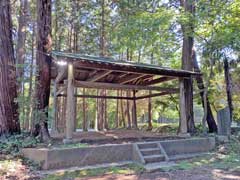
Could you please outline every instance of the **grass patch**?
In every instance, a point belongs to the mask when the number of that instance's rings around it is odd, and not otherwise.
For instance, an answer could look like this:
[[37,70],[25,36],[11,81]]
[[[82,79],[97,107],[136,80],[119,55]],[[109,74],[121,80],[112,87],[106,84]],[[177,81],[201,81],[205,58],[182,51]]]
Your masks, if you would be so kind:
[[135,164],[131,164],[129,165],[116,167],[100,168],[93,169],[79,170],[71,172],[70,172],[57,173],[53,175],[49,175],[43,180],[61,180],[78,178],[89,177],[99,176],[109,174],[133,174],[140,173],[144,171],[144,169],[142,166]]
[[236,138],[232,137],[232,138],[229,143],[224,145],[225,150],[226,151],[222,152],[218,150],[223,146],[218,147],[215,152],[204,156],[205,157],[200,157],[194,158],[189,160],[181,161],[175,166],[171,167],[163,168],[164,171],[177,170],[190,170],[197,167],[206,166],[213,168],[214,168],[233,171],[238,170],[240,170],[240,141]]
[[89,145],[88,144],[80,143],[72,143],[68,144],[61,144],[57,146],[54,147],[63,148],[78,148],[89,147]]

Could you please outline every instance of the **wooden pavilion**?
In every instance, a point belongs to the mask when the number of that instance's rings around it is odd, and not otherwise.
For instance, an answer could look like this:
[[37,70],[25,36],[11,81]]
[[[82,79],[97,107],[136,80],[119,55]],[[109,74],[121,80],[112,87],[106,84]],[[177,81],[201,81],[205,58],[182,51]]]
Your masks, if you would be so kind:
[[[189,95],[184,92],[184,79],[190,79],[200,74],[199,73],[183,70],[179,70],[153,65],[132,63],[124,61],[118,61],[112,58],[90,56],[72,53],[59,52],[53,51],[52,54],[53,61],[52,70],[52,77],[54,84],[54,102],[55,116],[52,125],[52,131],[56,130],[56,126],[57,98],[60,96],[66,96],[66,119],[65,123],[66,129],[66,139],[71,140],[73,135],[75,118],[74,110],[76,105],[75,97],[89,98],[125,99],[133,101],[133,121],[137,122],[136,107],[136,100],[176,93],[180,93],[180,129],[181,133],[187,133],[187,122],[185,104],[186,99],[193,100],[185,97]],[[81,95],[75,94],[75,88],[91,88],[98,89],[121,90],[132,91],[131,96],[117,96]],[[179,80],[179,87],[171,88],[161,86],[161,83],[168,81],[175,80]],[[154,91],[154,93],[146,95],[137,95],[140,90]]]

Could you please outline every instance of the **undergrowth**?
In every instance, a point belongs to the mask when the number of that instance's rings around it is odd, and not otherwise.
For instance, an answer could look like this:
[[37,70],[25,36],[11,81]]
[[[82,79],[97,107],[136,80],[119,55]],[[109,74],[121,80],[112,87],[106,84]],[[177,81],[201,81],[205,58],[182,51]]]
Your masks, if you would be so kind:
[[0,140],[0,154],[12,155],[14,156],[19,155],[21,147],[22,148],[27,148],[36,147],[39,142],[40,142],[39,139],[36,138],[29,135],[31,134],[28,133],[20,133],[22,134],[18,134],[9,136],[1,137]]

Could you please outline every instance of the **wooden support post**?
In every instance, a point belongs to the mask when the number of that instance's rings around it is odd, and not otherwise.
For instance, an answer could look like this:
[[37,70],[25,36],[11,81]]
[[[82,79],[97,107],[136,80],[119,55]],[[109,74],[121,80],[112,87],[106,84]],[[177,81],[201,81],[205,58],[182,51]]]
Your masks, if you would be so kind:
[[179,133],[182,134],[186,134],[187,132],[187,122],[186,107],[185,94],[184,83],[184,79],[180,78],[179,80],[180,96],[179,104],[180,110],[180,116],[179,129]]
[[133,124],[132,125],[133,129],[138,129],[137,120],[137,112],[136,108],[137,110],[136,103],[136,92],[134,89],[133,94],[133,98],[132,113],[132,118]]
[[73,72],[73,64],[70,62],[68,65],[68,74],[67,91],[67,97],[66,114],[66,139],[64,141],[65,143],[70,142],[73,136],[73,132],[74,116],[74,92],[73,79],[74,81]]
[[56,134],[57,132],[56,121],[57,123],[58,111],[57,96],[57,85],[56,81],[54,81],[53,94],[54,95],[53,104],[54,108],[53,106],[53,112],[54,110],[53,115],[55,117],[53,117],[51,125],[51,134]]

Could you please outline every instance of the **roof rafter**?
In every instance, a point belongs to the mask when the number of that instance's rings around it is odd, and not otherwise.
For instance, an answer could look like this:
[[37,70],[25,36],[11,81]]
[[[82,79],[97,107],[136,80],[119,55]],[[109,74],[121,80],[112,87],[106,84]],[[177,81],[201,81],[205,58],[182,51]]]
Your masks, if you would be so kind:
[[103,78],[113,72],[111,71],[103,71],[99,73],[93,73],[96,75],[92,76],[90,74],[90,78],[89,78],[85,81],[94,82],[95,82]]
[[106,89],[125,90],[123,89],[134,90],[145,90],[162,91],[173,92],[177,92],[180,90],[177,88],[168,88],[152,86],[132,85],[125,85],[109,83],[92,82],[84,81],[79,81],[75,80],[74,83],[74,84],[76,87],[89,88]]
[[116,82],[120,84],[125,84],[132,81],[136,80],[145,76],[147,75],[143,74],[142,75],[140,74],[132,74],[128,76],[123,77],[125,78],[121,78]]
[[175,79],[177,78],[175,77],[163,76],[165,77],[162,77],[155,79],[145,82],[143,82],[143,85],[151,85],[160,83],[168,81]]

